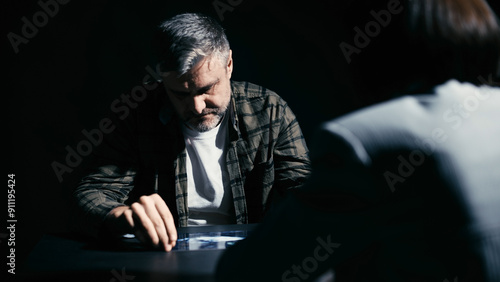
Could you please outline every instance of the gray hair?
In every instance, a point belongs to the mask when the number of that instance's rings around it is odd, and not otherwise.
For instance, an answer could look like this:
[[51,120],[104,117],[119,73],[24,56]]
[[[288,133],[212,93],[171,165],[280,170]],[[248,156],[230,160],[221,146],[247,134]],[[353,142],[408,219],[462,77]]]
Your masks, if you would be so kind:
[[230,47],[223,28],[212,18],[199,13],[183,13],[175,16],[159,25],[160,31],[158,40],[160,55],[159,53],[163,72],[174,71],[178,72],[179,76],[183,75],[203,59],[210,56],[220,59],[224,62],[228,61]]

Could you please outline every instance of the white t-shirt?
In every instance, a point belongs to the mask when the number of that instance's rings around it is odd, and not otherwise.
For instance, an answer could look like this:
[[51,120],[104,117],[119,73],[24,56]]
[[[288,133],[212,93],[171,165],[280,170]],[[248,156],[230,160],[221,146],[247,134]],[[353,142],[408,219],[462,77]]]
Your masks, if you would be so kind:
[[225,116],[221,123],[215,128],[206,132],[199,132],[182,125],[187,154],[186,165],[188,193],[188,206],[189,212],[188,225],[225,224],[235,223],[234,215],[233,202],[229,178],[226,163],[226,151],[228,140],[227,118]]

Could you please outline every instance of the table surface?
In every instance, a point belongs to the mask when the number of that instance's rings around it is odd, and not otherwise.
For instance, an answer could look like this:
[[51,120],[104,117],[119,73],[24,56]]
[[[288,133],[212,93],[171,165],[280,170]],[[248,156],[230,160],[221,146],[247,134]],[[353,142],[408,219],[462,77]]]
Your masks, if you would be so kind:
[[[167,253],[142,247],[136,239],[125,239],[115,244],[100,244],[96,242],[85,240],[66,234],[47,234],[42,237],[28,257],[16,279],[22,281],[100,281],[113,282],[136,281],[214,281],[213,277],[218,260],[224,249],[183,250],[179,249]],[[223,235],[227,231],[236,231],[251,232],[255,224],[233,225],[202,226],[178,228],[179,239],[184,237],[188,234],[211,232],[217,232],[210,235]]]

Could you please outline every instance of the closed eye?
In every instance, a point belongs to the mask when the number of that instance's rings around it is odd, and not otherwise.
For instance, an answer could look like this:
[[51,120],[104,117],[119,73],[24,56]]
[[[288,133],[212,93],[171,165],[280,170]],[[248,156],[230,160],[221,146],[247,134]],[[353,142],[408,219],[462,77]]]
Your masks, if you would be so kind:
[[199,95],[208,93],[213,87],[215,85],[211,85],[211,86],[204,87],[198,90],[197,93]]

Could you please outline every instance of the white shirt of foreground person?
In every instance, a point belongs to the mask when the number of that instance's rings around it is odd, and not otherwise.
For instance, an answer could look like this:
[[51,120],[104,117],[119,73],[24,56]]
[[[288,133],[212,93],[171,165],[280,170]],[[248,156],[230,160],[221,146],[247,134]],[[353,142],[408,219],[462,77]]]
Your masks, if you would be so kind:
[[328,269],[337,267],[377,245],[372,266],[380,281],[408,281],[406,274],[415,273],[419,277],[431,277],[438,281],[445,281],[443,274],[462,264],[472,254],[480,260],[488,281],[500,281],[500,121],[500,87],[480,86],[451,80],[434,88],[433,93],[400,97],[389,101],[367,107],[322,124],[312,142],[310,158],[313,164],[312,174],[299,195],[290,197],[279,206],[246,239],[227,249],[218,264],[217,281],[299,281],[316,278]]
[[233,202],[228,173],[226,170],[226,145],[228,141],[228,132],[227,122],[228,118],[224,117],[220,124],[216,127],[206,132],[201,132],[191,129],[185,125],[182,126],[186,147],[186,164],[188,195],[188,204],[189,212],[188,225],[214,225],[235,223],[234,214],[232,208]]
[[[409,179],[422,163],[431,158],[437,158],[441,166],[438,165],[439,173],[456,178],[451,181],[463,199],[467,209],[472,213],[472,220],[476,222],[475,227],[488,228],[500,228],[500,205],[496,204],[500,199],[500,124],[500,88],[483,85],[479,87],[468,83],[460,83],[454,79],[434,88],[435,94],[407,96],[369,107],[324,124],[323,129],[331,134],[341,136],[350,143],[359,160],[366,166],[371,166],[372,156],[377,156],[381,153],[403,148],[412,151],[407,155],[400,156],[402,172],[396,168],[384,172],[384,179],[390,191],[395,192],[402,183]],[[318,155],[328,153],[330,146],[323,144],[328,138],[318,141]],[[323,181],[336,181],[331,177],[324,177]],[[405,171],[402,167],[410,169]]]
[[[312,144],[311,159],[313,163],[325,156],[338,156],[347,166],[334,170],[320,165],[318,170],[314,171],[308,184],[312,191],[319,187],[335,187],[335,192],[344,191],[377,201],[390,198],[392,194],[405,194],[410,187],[432,205],[424,202],[435,221],[443,220],[441,226],[447,226],[457,217],[464,216],[465,220],[462,226],[456,226],[467,243],[470,252],[479,255],[489,281],[500,281],[500,91],[499,87],[481,86],[450,80],[434,89],[434,94],[406,96],[360,110],[322,125],[317,141]],[[387,265],[399,262],[401,268],[412,269],[411,258],[419,257],[418,251],[412,249],[411,245],[406,246],[391,242],[395,249],[401,250]],[[444,211],[434,199],[439,195],[448,194],[440,205],[448,207],[449,203],[456,203],[457,209]],[[395,159],[391,166],[379,166],[387,157]],[[338,232],[333,232],[339,242],[349,242]],[[435,258],[422,258],[422,263],[431,261]],[[436,235],[436,242],[445,246],[446,242],[440,242]],[[433,164],[434,170],[428,171],[429,164]],[[418,183],[418,189],[409,183]],[[379,187],[380,189],[366,189],[366,187]],[[446,227],[441,230],[434,230],[435,234],[443,231]],[[394,210],[394,218],[399,212]],[[360,246],[366,242],[357,242]],[[371,174],[376,170],[378,175]],[[370,229],[366,233],[375,232]],[[342,245],[347,249],[347,243]],[[342,225],[335,228],[342,229]],[[347,237],[353,234],[346,233]]]

